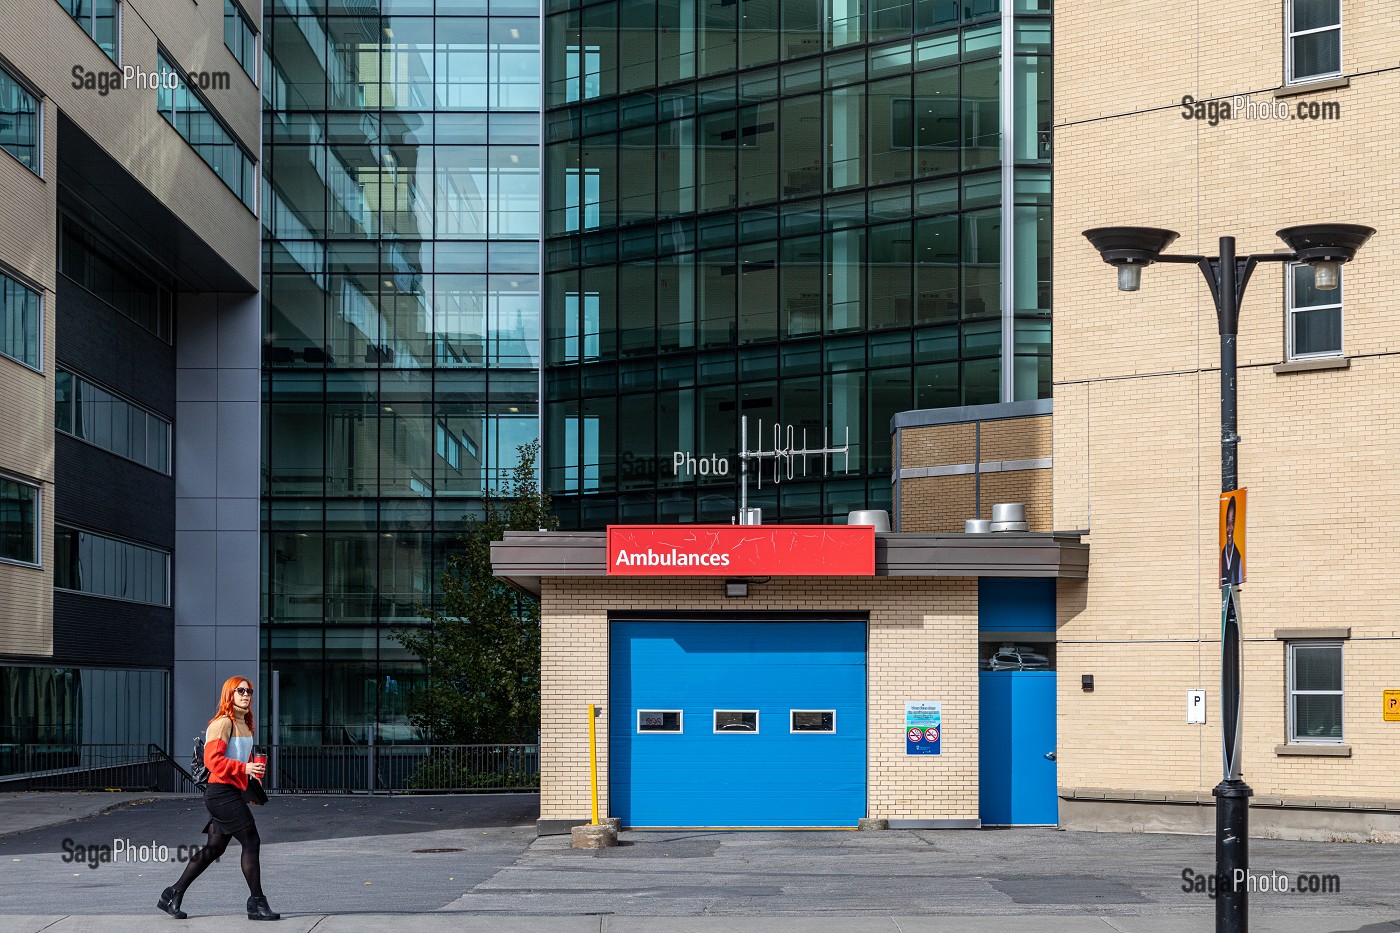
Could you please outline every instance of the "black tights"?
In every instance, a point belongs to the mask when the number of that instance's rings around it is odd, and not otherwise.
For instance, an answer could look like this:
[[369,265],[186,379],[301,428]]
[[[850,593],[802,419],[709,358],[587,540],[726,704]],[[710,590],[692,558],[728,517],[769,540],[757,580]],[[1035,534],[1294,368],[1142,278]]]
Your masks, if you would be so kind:
[[189,886],[207,867],[224,854],[231,838],[237,838],[242,848],[241,867],[251,895],[257,897],[264,896],[260,881],[260,865],[259,860],[260,838],[255,826],[250,826],[231,835],[211,830],[208,834],[208,843],[193,855],[180,878],[173,887],[176,892],[183,894]]

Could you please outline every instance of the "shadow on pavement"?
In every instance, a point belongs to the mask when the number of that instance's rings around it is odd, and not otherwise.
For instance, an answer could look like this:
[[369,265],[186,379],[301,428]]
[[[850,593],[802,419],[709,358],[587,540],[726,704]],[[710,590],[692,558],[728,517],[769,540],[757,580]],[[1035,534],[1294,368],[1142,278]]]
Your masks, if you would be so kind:
[[[266,806],[253,809],[264,843],[288,843],[370,836],[383,836],[455,829],[485,830],[512,827],[533,827],[539,813],[539,794],[497,794],[489,795],[361,796],[322,796],[274,795]],[[169,844],[202,841],[201,830],[209,817],[200,798],[160,799],[73,822],[0,837],[0,857],[59,852],[65,838],[84,844],[110,843],[114,838]]]

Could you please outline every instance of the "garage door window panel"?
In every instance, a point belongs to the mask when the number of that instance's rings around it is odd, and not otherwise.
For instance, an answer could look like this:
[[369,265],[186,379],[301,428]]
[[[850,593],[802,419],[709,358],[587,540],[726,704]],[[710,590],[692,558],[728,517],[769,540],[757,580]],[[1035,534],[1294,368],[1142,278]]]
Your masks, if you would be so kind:
[[792,709],[790,713],[790,733],[819,733],[831,734],[836,732],[834,710],[806,710]]
[[660,733],[683,734],[683,712],[679,710],[648,710],[638,709],[637,714],[637,733]]
[[759,733],[759,715],[757,710],[715,710],[713,731],[717,734],[729,734],[733,733],[754,734]]

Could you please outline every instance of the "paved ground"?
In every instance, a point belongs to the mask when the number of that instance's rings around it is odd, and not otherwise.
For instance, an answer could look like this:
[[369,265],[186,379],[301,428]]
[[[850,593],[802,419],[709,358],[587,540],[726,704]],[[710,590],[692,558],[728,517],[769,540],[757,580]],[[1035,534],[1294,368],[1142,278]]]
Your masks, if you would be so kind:
[[[1015,929],[1053,933],[1174,933],[1212,929],[1213,901],[1182,889],[1182,870],[1211,871],[1213,840],[1186,836],[1066,833],[1053,830],[734,833],[701,832],[623,833],[624,845],[612,850],[571,850],[566,837],[534,838],[534,795],[464,797],[276,797],[258,817],[264,841],[264,882],[274,908],[288,915],[280,930],[516,933],[990,933]],[[197,843],[204,816],[198,800],[164,799],[81,821],[0,838],[0,931],[70,933],[74,931],[225,930],[247,897],[237,865],[236,846],[191,889],[184,906],[197,918],[179,923],[152,911],[158,892],[178,875],[180,865],[98,861],[97,869],[75,860],[76,845],[151,844]],[[1400,847],[1254,840],[1250,849],[1254,871],[1338,876],[1339,894],[1261,893],[1252,898],[1253,933],[1377,933],[1400,930]]]
[[162,797],[175,796],[162,794],[117,792],[43,792],[2,792],[0,796],[0,837],[40,827],[54,825],[95,816],[109,809],[143,803]]

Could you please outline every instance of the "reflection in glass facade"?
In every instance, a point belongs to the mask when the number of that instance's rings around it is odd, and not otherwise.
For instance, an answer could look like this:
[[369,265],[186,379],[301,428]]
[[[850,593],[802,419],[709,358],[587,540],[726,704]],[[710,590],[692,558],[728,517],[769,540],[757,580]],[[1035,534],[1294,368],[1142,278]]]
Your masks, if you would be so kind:
[[540,278],[540,19],[537,3],[508,0],[276,0],[264,7],[264,254],[263,684],[280,677],[280,740],[313,744],[363,741],[372,723],[379,743],[409,740],[406,698],[421,681],[421,667],[390,637],[393,626],[417,622],[417,607],[439,600],[437,581],[466,515],[514,466],[518,446],[538,437]]
[[851,432],[850,472],[749,489],[768,521],[842,518],[852,508],[889,507],[891,459],[888,420],[897,411],[1049,396],[1050,388],[1050,25],[1048,0],[1020,0],[1004,11],[995,0],[605,0],[548,0],[545,45],[545,477],[567,527],[598,527],[613,521],[727,521],[736,513],[736,477],[675,476],[672,453],[734,455],[740,415],[805,428],[813,444]]
[[128,753],[126,749],[80,750],[80,746],[142,746],[148,744],[167,747],[167,712],[169,708],[169,678],[168,671],[16,666],[0,665],[0,708],[6,711],[0,719],[0,776],[23,773],[32,769],[74,767],[104,753],[115,758]]

